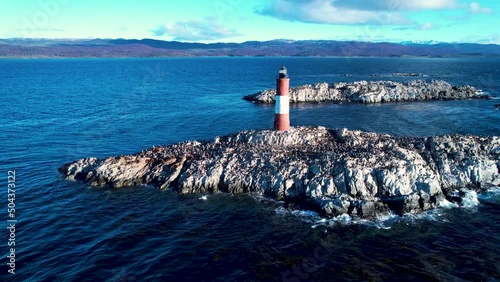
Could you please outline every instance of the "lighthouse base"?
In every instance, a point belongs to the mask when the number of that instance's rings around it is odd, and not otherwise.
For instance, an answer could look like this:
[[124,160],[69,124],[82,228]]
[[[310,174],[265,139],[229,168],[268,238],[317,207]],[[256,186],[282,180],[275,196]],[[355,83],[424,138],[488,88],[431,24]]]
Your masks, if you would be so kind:
[[290,123],[289,114],[275,114],[274,126],[274,130],[279,131],[286,131],[290,129]]

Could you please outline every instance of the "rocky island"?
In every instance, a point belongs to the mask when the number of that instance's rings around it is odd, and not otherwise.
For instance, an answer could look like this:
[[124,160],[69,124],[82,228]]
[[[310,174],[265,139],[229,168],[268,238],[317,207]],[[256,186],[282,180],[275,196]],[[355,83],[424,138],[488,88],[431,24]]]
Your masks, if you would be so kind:
[[255,130],[245,131],[203,142],[193,141],[164,146],[156,146],[134,155],[112,157],[103,159],[85,158],[62,166],[59,170],[68,180],[80,180],[97,187],[116,187],[149,185],[185,194],[198,193],[235,193],[256,192],[294,205],[304,204],[326,216],[347,214],[368,218],[391,211],[397,213],[416,213],[434,208],[446,200],[459,203],[467,192],[480,190],[500,185],[500,136],[486,137],[458,135],[411,138],[342,129],[329,129],[322,127],[292,127],[289,131]]
[[[343,102],[371,103],[434,100],[486,99],[491,98],[490,96],[472,86],[454,86],[442,80],[411,80],[406,82],[384,81],[358,81],[349,83],[343,82],[329,84],[327,83],[309,84],[291,88],[289,94],[291,103],[306,102],[324,102],[329,101],[338,103]],[[275,103],[276,90],[265,90],[254,94],[245,96],[243,99],[254,102],[261,103]]]

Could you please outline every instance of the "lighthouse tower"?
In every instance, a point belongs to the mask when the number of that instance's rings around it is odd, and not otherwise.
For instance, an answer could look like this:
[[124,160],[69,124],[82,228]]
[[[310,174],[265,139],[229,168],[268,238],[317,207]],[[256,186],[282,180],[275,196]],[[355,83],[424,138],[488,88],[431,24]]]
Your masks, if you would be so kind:
[[279,131],[285,131],[289,130],[290,126],[289,109],[289,83],[290,79],[287,73],[287,68],[283,65],[280,70],[278,77],[276,81],[276,96],[275,111],[274,130]]

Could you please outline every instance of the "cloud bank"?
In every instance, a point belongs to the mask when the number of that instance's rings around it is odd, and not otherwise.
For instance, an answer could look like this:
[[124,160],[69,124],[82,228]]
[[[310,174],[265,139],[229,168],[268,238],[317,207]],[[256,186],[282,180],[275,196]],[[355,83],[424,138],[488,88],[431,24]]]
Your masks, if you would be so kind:
[[[458,8],[458,0],[374,0],[370,1],[364,0],[273,0],[268,6],[258,12],[261,14],[266,15],[289,21],[296,21],[312,23],[337,24],[351,25],[356,24],[395,25],[415,25],[411,20],[403,16],[401,12],[425,10],[440,10]],[[477,8],[484,9],[479,6]]]
[[191,41],[214,40],[233,37],[241,35],[233,28],[228,28],[219,23],[215,18],[210,17],[205,19],[195,20],[179,21],[159,26],[155,29],[152,32],[154,36],[162,36],[166,35],[171,36],[173,40],[180,41]]
[[482,7],[481,6],[478,2],[472,2],[469,7],[470,12],[474,14],[483,13],[491,13],[492,11],[491,9]]

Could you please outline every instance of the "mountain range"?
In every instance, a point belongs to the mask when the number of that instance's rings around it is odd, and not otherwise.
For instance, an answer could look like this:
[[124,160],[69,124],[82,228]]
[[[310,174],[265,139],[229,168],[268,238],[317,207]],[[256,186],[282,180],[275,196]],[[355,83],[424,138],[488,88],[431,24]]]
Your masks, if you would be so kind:
[[421,43],[405,42],[399,43],[348,41],[318,40],[304,40],[300,41],[290,40],[250,41],[239,43],[193,43],[147,39],[36,39],[15,38],[11,39],[0,39],[0,57],[53,57],[57,58],[74,57],[169,57],[192,56],[370,56],[393,57],[500,57],[500,45],[471,43]]

